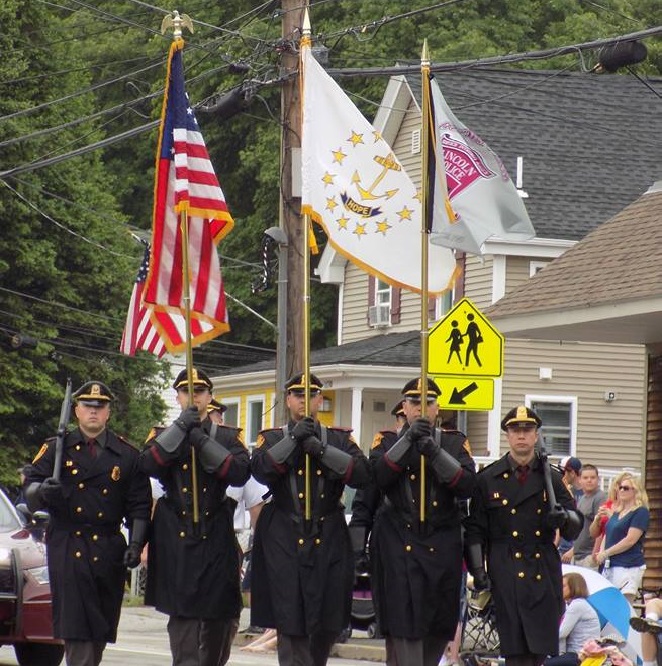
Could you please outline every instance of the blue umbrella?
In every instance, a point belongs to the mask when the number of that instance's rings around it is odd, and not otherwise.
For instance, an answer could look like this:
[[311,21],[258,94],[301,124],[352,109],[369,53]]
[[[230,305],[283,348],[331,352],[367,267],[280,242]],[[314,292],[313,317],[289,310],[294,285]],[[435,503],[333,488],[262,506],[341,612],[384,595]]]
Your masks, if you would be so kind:
[[642,664],[641,651],[641,635],[630,627],[629,620],[635,613],[625,597],[618,588],[596,571],[578,566],[562,564],[563,574],[574,573],[582,575],[587,584],[589,595],[586,599],[596,611],[600,620],[601,630],[601,636],[616,636],[625,643],[621,650],[634,661]]

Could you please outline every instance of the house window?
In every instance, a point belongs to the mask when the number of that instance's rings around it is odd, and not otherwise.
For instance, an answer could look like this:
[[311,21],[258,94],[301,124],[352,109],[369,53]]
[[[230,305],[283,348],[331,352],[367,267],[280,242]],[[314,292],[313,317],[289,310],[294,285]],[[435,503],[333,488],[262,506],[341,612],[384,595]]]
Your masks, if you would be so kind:
[[257,435],[263,428],[263,419],[265,402],[263,397],[248,397],[247,402],[246,438],[246,443],[250,446],[254,445],[257,439]]
[[577,398],[573,396],[527,396],[526,404],[534,410],[542,420],[543,424],[541,431],[544,438],[547,453],[555,457],[560,457],[568,455],[576,455]]
[[239,427],[240,420],[239,417],[239,403],[237,399],[233,400],[223,399],[222,403],[226,405],[227,409],[223,415],[223,423],[228,426]]
[[549,261],[531,261],[529,267],[529,276],[532,277],[538,272],[550,263]]

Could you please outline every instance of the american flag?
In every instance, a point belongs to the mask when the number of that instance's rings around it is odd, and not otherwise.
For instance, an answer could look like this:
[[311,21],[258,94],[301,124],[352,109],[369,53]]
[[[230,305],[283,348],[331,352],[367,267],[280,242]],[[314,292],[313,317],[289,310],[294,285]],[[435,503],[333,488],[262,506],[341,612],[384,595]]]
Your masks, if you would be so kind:
[[144,256],[139,269],[132,293],[120,347],[120,352],[133,357],[139,348],[161,357],[166,350],[164,343],[151,322],[151,308],[146,308],[142,302],[142,297],[150,259],[150,245],[146,244]]
[[191,333],[194,346],[229,330],[225,296],[216,246],[234,225],[185,90],[182,54],[184,42],[178,38],[171,45],[158,144],[152,231],[152,255],[144,291],[144,302],[152,305],[154,315],[152,320],[170,353],[184,351],[186,343],[185,327],[178,325],[181,321],[174,317],[166,317],[167,313],[183,315],[185,311],[182,260],[182,233],[179,216],[186,212],[188,224],[189,283],[191,311]]

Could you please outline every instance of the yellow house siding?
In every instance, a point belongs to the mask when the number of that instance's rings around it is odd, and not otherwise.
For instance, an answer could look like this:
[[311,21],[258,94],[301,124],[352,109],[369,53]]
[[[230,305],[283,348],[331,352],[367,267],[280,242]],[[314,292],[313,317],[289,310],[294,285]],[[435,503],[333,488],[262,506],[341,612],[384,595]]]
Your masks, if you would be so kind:
[[[577,426],[576,455],[583,461],[610,468],[632,467],[641,470],[643,445],[645,438],[646,351],[643,346],[507,339],[505,347],[505,367],[502,405],[504,410],[522,403],[527,395],[577,397]],[[540,380],[539,367],[552,368],[552,380]],[[606,391],[615,391],[616,399],[610,403],[605,401]],[[506,440],[502,435],[501,451],[506,451]]]

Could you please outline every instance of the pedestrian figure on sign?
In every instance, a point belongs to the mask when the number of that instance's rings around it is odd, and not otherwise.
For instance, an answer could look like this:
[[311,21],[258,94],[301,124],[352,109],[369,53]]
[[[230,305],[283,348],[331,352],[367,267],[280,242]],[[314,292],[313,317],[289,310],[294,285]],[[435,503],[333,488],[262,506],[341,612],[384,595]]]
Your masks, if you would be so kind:
[[469,342],[466,351],[464,367],[469,367],[470,355],[473,355],[474,358],[479,367],[483,367],[478,355],[478,346],[483,340],[479,325],[474,321],[474,315],[470,313],[467,315],[468,325],[463,337],[469,337]]
[[462,364],[462,360],[460,354],[461,347],[463,342],[463,335],[459,329],[457,320],[453,320],[451,323],[452,329],[446,342],[451,342],[447,363],[449,363],[453,354],[455,354],[459,363]]

